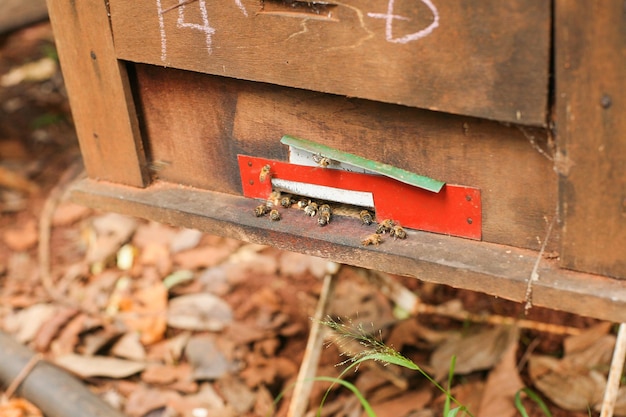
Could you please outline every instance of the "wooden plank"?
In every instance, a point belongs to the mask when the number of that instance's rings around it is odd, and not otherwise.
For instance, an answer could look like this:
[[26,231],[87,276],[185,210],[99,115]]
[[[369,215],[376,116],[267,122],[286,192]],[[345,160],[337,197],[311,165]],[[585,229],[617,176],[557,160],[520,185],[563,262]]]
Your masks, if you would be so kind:
[[99,178],[134,186],[144,186],[146,179],[145,159],[132,96],[125,68],[117,60],[115,56],[106,3],[99,0],[68,1],[64,0],[47,0],[49,14],[55,36],[57,48],[82,153],[88,175],[93,178]]
[[276,0],[230,0],[212,1],[200,0],[175,8],[176,0],[111,0],[111,17],[118,57],[127,60],[368,99],[530,125],[546,125],[550,38],[550,2],[543,0],[484,0],[468,2],[463,0],[424,0],[408,2],[358,0],[321,2],[307,10],[304,2]]
[[[338,149],[449,183],[480,188],[483,207],[483,240],[538,250],[550,219],[554,216],[557,198],[557,180],[550,161],[534,149],[525,134],[533,137],[538,146],[547,147],[546,131],[530,130],[483,120],[324,94],[137,64],[137,84],[152,159],[170,164],[158,174],[163,180],[241,196],[241,182],[237,166],[237,154],[287,161],[287,147],[279,143],[284,134],[301,137]],[[551,238],[549,250],[558,249],[558,235]]]
[[[485,293],[520,302],[524,300],[527,283],[538,256],[537,252],[494,244],[421,232],[410,231],[407,240],[388,240],[376,247],[362,247],[359,241],[368,233],[357,219],[338,215],[329,226],[321,228],[298,209],[282,210],[282,221],[272,222],[265,217],[257,219],[252,212],[258,201],[241,197],[160,182],[144,189],[119,186],[91,180],[84,180],[73,187],[72,198],[79,203],[174,225],[198,229],[210,233],[328,258],[334,261],[416,278],[422,280]],[[533,304],[616,322],[626,321],[626,281],[560,269],[557,261],[541,259],[537,271],[539,279],[534,282]]]
[[626,14],[623,0],[599,1],[567,1],[556,2],[556,117],[560,180],[561,218],[563,222],[562,258],[564,267],[626,279],[626,116]]

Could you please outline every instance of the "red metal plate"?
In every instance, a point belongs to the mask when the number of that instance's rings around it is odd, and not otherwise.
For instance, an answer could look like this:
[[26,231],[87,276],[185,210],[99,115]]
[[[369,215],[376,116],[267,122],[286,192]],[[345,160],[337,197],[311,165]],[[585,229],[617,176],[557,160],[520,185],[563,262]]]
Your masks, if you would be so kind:
[[[414,229],[480,240],[481,238],[482,223],[480,190],[472,187],[446,184],[438,194],[412,186],[384,176],[365,174],[326,168],[297,165],[279,161],[242,155],[238,155],[238,159],[242,182],[243,193],[246,197],[266,199],[272,191],[271,178],[276,178],[338,188],[348,190],[369,192],[373,194],[377,219],[393,219],[399,222],[402,226]],[[270,165],[270,174],[265,181],[259,181],[260,170],[266,165]]]

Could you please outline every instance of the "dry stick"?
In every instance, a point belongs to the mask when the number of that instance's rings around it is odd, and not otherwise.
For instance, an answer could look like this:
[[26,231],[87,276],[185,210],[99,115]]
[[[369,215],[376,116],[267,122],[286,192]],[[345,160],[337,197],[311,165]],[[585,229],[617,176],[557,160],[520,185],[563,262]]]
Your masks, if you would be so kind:
[[360,270],[361,274],[366,274],[369,281],[373,283],[384,295],[388,297],[397,305],[406,311],[413,315],[422,314],[432,314],[450,318],[461,321],[470,321],[476,323],[483,323],[497,325],[515,325],[521,328],[562,335],[577,335],[581,333],[582,329],[566,326],[540,322],[497,315],[490,315],[474,314],[463,310],[459,311],[451,311],[447,309],[445,304],[441,306],[430,305],[422,303],[418,296],[399,283],[387,274],[379,272],[367,270]]
[[525,296],[525,312],[527,315],[532,306],[532,293],[533,289],[532,284],[539,279],[538,268],[544,252],[552,232],[553,227],[558,215],[558,206],[557,208],[557,212],[550,223],[544,240],[541,247],[530,276],[528,280],[527,285]]
[[626,323],[621,323],[618,331],[615,348],[613,354],[607,383],[604,395],[600,417],[612,417],[613,414],[618,392],[625,359],[626,359]]
[[55,301],[62,299],[54,287],[51,276],[50,245],[52,222],[53,215],[61,199],[69,186],[77,177],[83,173],[83,167],[82,160],[78,160],[73,163],[64,171],[55,187],[52,189],[43,207],[39,223],[39,238],[38,255],[40,279],[47,294]]
[[325,338],[324,335],[325,326],[320,322],[326,317],[331,298],[334,292],[335,280],[341,265],[330,261],[327,265],[327,274],[325,275],[321,294],[320,295],[308,339],[303,359],[294,388],[292,399],[287,414],[288,417],[301,417],[305,414],[313,384]]
[[9,400],[13,395],[17,389],[34,368],[39,361],[43,359],[43,357],[40,353],[32,356],[26,364],[20,371],[16,376],[11,383],[7,388],[4,395],[5,400]]

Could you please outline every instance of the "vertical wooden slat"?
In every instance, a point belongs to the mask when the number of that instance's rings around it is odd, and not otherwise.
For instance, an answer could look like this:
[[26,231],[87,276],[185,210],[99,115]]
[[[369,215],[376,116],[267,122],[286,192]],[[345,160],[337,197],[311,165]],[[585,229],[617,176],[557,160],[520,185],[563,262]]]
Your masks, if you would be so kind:
[[90,177],[133,186],[144,186],[147,180],[145,161],[135,109],[125,68],[116,58],[105,0],[47,0],[48,8],[74,120],[87,173]]
[[562,265],[568,268],[626,279],[626,2],[622,0],[556,0],[555,30],[556,121],[558,152],[556,167],[560,175],[559,186],[562,227]]

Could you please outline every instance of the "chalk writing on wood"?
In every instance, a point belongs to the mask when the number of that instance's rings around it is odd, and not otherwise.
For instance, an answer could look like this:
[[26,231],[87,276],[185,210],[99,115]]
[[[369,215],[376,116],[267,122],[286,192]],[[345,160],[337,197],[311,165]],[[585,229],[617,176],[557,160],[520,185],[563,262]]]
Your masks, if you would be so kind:
[[[178,0],[178,5],[173,7],[163,9],[161,0],[156,0],[156,6],[159,24],[159,28],[161,44],[161,61],[167,62],[167,39],[165,27],[165,16],[167,12],[172,10],[176,7],[178,11],[178,17],[176,23],[177,28],[185,28],[197,30],[204,33],[207,53],[212,54],[212,42],[213,36],[216,31],[210,24],[206,4],[206,0],[197,0],[201,18],[201,23],[195,23],[186,21],[185,16],[185,9],[190,2],[189,0]],[[432,14],[433,20],[427,27],[416,32],[399,37],[394,37],[393,30],[393,25],[395,20],[409,21],[409,17],[394,14],[394,6],[395,0],[388,0],[387,9],[387,13],[368,13],[367,15],[372,18],[385,19],[385,37],[388,42],[395,43],[404,44],[418,40],[431,34],[439,25],[439,14],[438,10],[431,0],[419,0],[429,9]],[[246,18],[248,13],[241,0],[234,0],[235,4]]]
[[410,20],[407,17],[393,14],[394,10],[394,4],[395,0],[389,0],[388,3],[387,13],[368,13],[368,17],[385,19],[385,33],[387,42],[406,44],[406,43],[418,40],[431,34],[439,25],[439,14],[437,9],[431,0],[419,0],[432,11],[433,19],[431,24],[425,28],[417,32],[400,37],[394,38],[393,31],[393,24],[394,20]]

